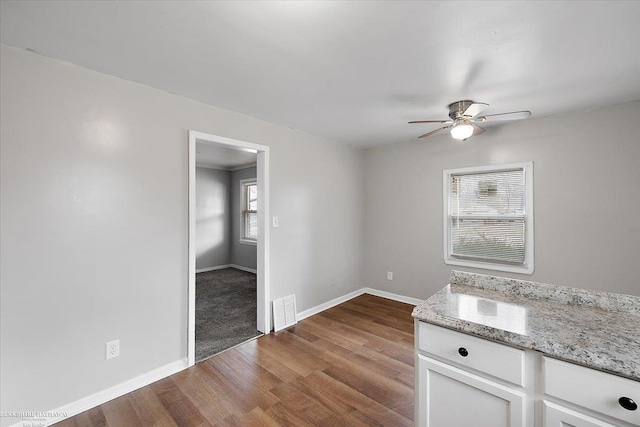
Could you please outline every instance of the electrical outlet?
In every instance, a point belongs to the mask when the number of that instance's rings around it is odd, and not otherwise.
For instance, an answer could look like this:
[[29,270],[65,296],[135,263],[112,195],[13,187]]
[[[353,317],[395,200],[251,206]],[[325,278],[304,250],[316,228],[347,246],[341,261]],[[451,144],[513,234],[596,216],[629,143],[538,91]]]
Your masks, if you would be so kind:
[[387,280],[388,280],[392,281],[393,279],[393,272],[389,271],[387,271]]
[[106,360],[117,357],[119,356],[119,340],[113,340],[115,341],[107,342],[106,345]]

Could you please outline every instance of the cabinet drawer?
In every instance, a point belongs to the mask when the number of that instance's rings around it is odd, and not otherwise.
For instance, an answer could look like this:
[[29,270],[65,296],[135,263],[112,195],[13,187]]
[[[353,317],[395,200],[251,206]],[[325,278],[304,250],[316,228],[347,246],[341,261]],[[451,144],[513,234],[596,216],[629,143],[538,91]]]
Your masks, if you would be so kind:
[[543,401],[544,407],[544,427],[564,427],[568,426],[591,427],[617,427],[613,425],[586,415],[552,403],[551,402]]
[[443,359],[468,367],[521,386],[525,386],[524,371],[524,351],[447,329],[423,322],[419,322],[418,331],[418,344],[420,350],[437,356]]
[[627,379],[599,371],[546,357],[543,358],[544,376],[543,392],[549,396],[556,397],[575,404],[592,410],[640,426],[640,408],[633,410],[625,409],[619,401],[622,398],[632,399],[636,404],[640,404],[640,382]]

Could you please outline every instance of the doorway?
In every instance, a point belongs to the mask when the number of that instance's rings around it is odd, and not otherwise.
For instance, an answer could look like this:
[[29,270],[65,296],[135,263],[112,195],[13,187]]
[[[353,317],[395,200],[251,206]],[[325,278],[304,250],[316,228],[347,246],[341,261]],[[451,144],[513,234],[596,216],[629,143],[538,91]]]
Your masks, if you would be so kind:
[[[207,291],[204,287],[198,291],[196,276],[198,271],[198,282],[208,287],[213,279],[226,282],[227,297],[233,299],[233,293],[240,293],[242,286],[248,289],[252,279],[255,283],[255,326],[259,332],[263,333],[271,331],[271,318],[268,305],[269,297],[269,230],[267,221],[269,202],[269,147],[244,141],[189,130],[189,245],[188,286],[188,359],[189,367],[201,359],[206,346],[218,350],[223,343],[212,344],[211,340],[217,339],[215,333],[209,334],[207,343],[198,343],[198,356],[196,356],[196,329],[200,332],[199,336],[204,337],[202,329],[205,320],[199,318],[196,325],[196,311],[201,314],[208,310],[208,316],[215,321],[227,318],[219,310],[229,305],[219,301],[214,304],[203,300]],[[196,186],[197,178],[211,175],[212,191],[216,191],[216,180],[225,180],[215,175],[221,175],[221,171],[209,170],[198,167],[198,150],[201,154],[208,150],[222,155],[235,153],[230,157],[256,160],[252,178],[251,165],[236,165],[238,170],[228,175],[239,179],[239,184],[230,186],[228,191],[238,191],[238,195],[242,195],[242,190],[247,193],[246,207],[239,212],[235,209],[237,218],[230,234],[230,239],[243,243],[236,252],[243,252],[237,255],[245,258],[244,266],[228,263],[205,267],[208,264],[217,263],[211,260],[222,259],[216,250],[224,236],[217,234],[208,243],[201,236],[198,240],[198,212],[202,213],[202,206],[198,206]],[[214,209],[210,222],[199,222],[219,227],[226,221],[218,216],[220,209]],[[246,260],[252,244],[255,256],[255,271]],[[230,283],[236,283],[236,287],[228,287]],[[257,201],[250,195],[255,195],[257,189]],[[245,309],[247,304],[241,304]]]

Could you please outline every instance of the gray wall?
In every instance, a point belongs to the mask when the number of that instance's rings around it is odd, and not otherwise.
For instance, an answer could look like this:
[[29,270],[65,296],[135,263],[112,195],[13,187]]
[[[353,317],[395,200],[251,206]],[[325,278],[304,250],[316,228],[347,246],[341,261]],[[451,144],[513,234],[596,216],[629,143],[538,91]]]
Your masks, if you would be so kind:
[[201,167],[196,167],[196,270],[231,264],[231,215],[230,208],[231,172]]
[[231,172],[231,213],[232,217],[231,240],[230,251],[231,249],[231,263],[240,266],[256,270],[257,266],[257,246],[240,242],[241,230],[241,203],[242,199],[241,192],[240,181],[244,179],[256,178],[257,174],[256,166]]
[[[187,131],[191,129],[270,146],[271,213],[280,217],[280,227],[271,232],[271,298],[297,293],[298,310],[304,310],[362,287],[361,263],[363,200],[363,168],[361,151],[334,142],[59,61],[1,45],[0,54],[0,250],[2,267],[0,273],[0,378],[0,406],[4,410],[47,410],[56,408],[187,357],[188,180]],[[105,342],[120,339],[120,358],[104,361]],[[337,276],[337,286],[330,286],[331,275]]]
[[[640,120],[640,101],[596,110],[511,123],[464,142],[455,142],[447,135],[365,150],[365,247],[364,275],[367,286],[417,298],[427,298],[446,284],[453,266],[444,265],[443,258],[442,169],[526,161],[534,161],[535,271],[531,276],[459,267],[457,269],[571,286],[640,295],[640,141],[637,127]],[[394,281],[386,281],[387,270],[394,271]],[[416,136],[427,129],[416,129]]]

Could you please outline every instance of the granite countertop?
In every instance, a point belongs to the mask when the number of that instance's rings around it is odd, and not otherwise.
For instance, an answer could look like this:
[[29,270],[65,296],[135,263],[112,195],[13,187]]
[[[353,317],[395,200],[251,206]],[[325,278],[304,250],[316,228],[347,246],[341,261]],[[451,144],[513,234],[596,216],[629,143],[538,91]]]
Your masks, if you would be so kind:
[[413,312],[413,317],[422,321],[522,348],[535,350],[552,357],[640,381],[640,297],[574,288],[454,271],[451,275],[450,284],[416,307]]

